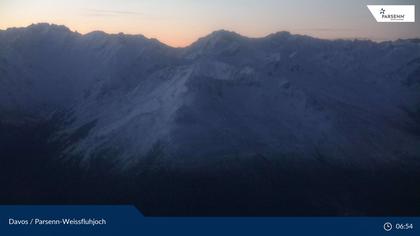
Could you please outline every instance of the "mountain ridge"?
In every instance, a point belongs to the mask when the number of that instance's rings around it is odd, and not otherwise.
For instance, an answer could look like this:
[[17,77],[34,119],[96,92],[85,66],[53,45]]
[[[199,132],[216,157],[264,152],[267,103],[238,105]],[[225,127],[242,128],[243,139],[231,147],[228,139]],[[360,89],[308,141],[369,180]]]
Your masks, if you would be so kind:
[[158,146],[164,150],[166,156],[217,157],[228,155],[248,156],[257,153],[272,157],[286,153],[313,158],[316,152],[332,153],[336,162],[387,162],[378,158],[379,152],[389,160],[398,160],[392,153],[407,149],[405,156],[415,155],[418,140],[405,130],[419,126],[413,118],[420,100],[417,92],[420,48],[416,42],[400,41],[381,43],[369,41],[324,40],[282,32],[256,39],[244,37],[229,31],[217,31],[184,48],[174,48],[141,36],[96,32],[80,35],[63,26],[39,24],[38,25],[0,33],[0,119],[11,117],[39,116],[45,119],[57,112],[66,111],[65,124],[56,134],[57,139],[80,136],[63,148],[62,156],[74,155],[88,162],[110,147],[122,152],[111,159],[125,163],[142,159]]
[[324,40],[282,32],[258,39],[243,37],[233,32],[219,31],[202,38],[187,48],[174,48],[144,37],[97,32],[81,35],[62,27],[46,25],[0,32],[0,171],[5,178],[0,178],[2,189],[0,202],[10,204],[135,204],[146,215],[289,215],[341,215],[369,216],[388,215],[415,215],[420,212],[419,197],[420,168],[420,45],[416,40],[400,40],[389,42],[350,40]]
[[[284,37],[298,37],[309,38],[328,41],[368,41],[375,42],[369,39],[339,39],[341,38],[333,39],[322,39],[315,37],[307,35],[296,34],[292,34],[287,31],[280,31],[263,36],[259,37],[250,37],[239,34],[233,31],[223,29],[215,30],[207,35],[200,37],[189,45],[181,47],[174,47],[166,44],[155,38],[148,38],[141,34],[127,34],[122,32],[116,33],[108,33],[104,31],[100,30],[96,30],[82,34],[77,31],[73,31],[65,25],[56,24],[52,23],[34,23],[25,27],[11,27],[1,30],[0,28],[0,32],[28,30],[29,29],[48,30],[53,30],[53,29],[76,34],[80,36],[85,36],[98,33],[109,36],[116,36],[137,37],[144,38],[149,40],[153,40],[172,48],[178,48],[183,49],[188,48],[195,44],[200,40],[212,38],[221,36],[234,35],[241,38],[246,39],[260,40],[265,39]],[[399,39],[392,41],[380,41],[383,42],[409,41],[418,42],[419,38],[411,38],[409,39]]]

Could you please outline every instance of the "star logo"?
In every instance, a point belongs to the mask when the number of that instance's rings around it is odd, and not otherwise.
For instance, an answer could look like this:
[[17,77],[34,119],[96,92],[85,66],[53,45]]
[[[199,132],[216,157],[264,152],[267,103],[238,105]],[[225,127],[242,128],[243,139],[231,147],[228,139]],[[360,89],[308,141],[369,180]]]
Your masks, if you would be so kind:
[[382,14],[385,14],[385,9],[381,8],[380,13],[380,14],[384,15]]

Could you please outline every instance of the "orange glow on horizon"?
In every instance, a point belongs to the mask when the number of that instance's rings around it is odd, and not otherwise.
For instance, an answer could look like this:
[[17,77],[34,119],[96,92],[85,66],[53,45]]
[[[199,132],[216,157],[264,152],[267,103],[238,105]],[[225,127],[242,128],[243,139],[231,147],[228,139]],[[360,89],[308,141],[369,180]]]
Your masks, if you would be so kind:
[[[317,1],[303,0],[298,2],[289,0],[232,0],[228,1],[218,0],[207,1],[185,0],[146,0],[142,1],[116,0],[93,0],[89,1],[79,0],[40,0],[36,1],[20,0],[1,0],[0,5],[0,29],[6,29],[12,27],[25,27],[34,23],[46,22],[65,26],[72,30],[84,34],[97,30],[113,34],[122,32],[126,34],[143,35],[148,38],[154,38],[165,44],[174,47],[185,47],[216,30],[225,29],[249,37],[263,37],[269,34],[281,31],[288,31],[294,34],[302,34],[325,39],[334,39],[341,38],[348,39],[361,38],[379,41],[403,38],[420,38],[418,23],[398,24],[378,24],[370,14],[362,0],[339,2],[332,0],[324,0],[324,5],[330,7],[320,7]],[[317,15],[311,14],[316,7]]]

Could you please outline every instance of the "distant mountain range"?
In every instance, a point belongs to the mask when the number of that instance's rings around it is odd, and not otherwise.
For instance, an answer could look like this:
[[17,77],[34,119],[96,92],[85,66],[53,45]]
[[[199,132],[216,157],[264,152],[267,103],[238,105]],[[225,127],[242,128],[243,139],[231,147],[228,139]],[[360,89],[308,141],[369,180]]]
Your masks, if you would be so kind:
[[95,32],[82,35],[63,26],[44,24],[36,24],[25,28],[13,28],[0,31],[0,167],[2,192],[0,203],[106,203],[135,203],[145,214],[208,215],[216,214],[251,215],[344,215],[419,214],[420,148],[420,44],[418,39],[381,42],[354,40],[324,40],[281,32],[262,38],[248,38],[229,31],[216,31],[185,48],[173,48],[140,35],[110,34]]
[[36,24],[25,28],[12,28],[0,32],[0,120],[5,124],[57,119],[62,123],[52,138],[65,140],[73,136],[60,153],[61,157],[77,156],[86,162],[104,153],[115,153],[109,157],[124,165],[140,159],[157,149],[168,158],[215,158],[228,155],[243,156],[258,154],[273,156],[287,154],[312,158],[317,152],[327,155],[335,161],[356,163],[368,165],[415,157],[420,159],[420,44],[413,39],[378,43],[370,41],[324,40],[281,32],[262,38],[248,38],[229,31],[216,31],[185,48],[173,48],[139,35],[111,34],[94,32],[83,35],[71,31],[62,25]]

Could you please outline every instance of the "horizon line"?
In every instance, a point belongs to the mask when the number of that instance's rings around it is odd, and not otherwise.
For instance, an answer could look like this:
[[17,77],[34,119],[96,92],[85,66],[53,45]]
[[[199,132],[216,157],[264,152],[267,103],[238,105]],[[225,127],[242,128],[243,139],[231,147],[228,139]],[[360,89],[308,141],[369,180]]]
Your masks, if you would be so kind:
[[393,40],[378,39],[374,39],[366,37],[358,37],[336,38],[326,38],[318,37],[306,34],[293,33],[287,30],[282,30],[270,33],[263,36],[255,37],[244,35],[231,30],[223,29],[214,30],[205,35],[199,37],[192,42],[184,46],[174,46],[167,43],[163,42],[157,38],[153,37],[148,37],[141,33],[136,33],[136,34],[120,32],[116,33],[110,33],[103,30],[94,30],[84,33],[82,33],[76,30],[72,29],[66,25],[46,22],[40,22],[36,23],[32,23],[26,26],[18,26],[8,27],[5,29],[0,29],[0,31],[4,31],[16,29],[26,29],[32,26],[43,25],[63,27],[73,33],[83,36],[97,32],[112,36],[122,35],[143,37],[149,40],[155,40],[164,45],[168,47],[175,48],[187,48],[193,45],[202,39],[206,38],[215,33],[220,32],[227,32],[232,33],[244,38],[251,39],[262,39],[278,34],[283,33],[287,33],[294,36],[303,37],[328,41],[369,41],[378,43],[385,42],[393,42],[401,40],[405,40],[420,39],[420,38],[400,38]]

